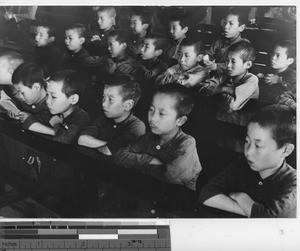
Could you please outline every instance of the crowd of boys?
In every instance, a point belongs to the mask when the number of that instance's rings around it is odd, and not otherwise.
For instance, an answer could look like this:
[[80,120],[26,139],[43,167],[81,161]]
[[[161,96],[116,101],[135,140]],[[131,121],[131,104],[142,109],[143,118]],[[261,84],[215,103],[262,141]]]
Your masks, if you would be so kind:
[[[17,114],[7,112],[8,116],[22,123],[24,129],[52,136],[53,140],[66,144],[76,144],[87,147],[112,158],[116,165],[127,168],[134,168],[161,181],[183,187],[195,198],[199,194],[199,203],[249,217],[296,217],[296,171],[286,163],[285,158],[293,152],[295,144],[296,124],[295,114],[296,100],[295,45],[290,41],[277,41],[271,54],[269,67],[262,70],[254,67],[256,52],[251,42],[241,36],[248,20],[243,13],[233,8],[224,16],[223,33],[206,51],[202,38],[190,30],[187,16],[173,14],[169,19],[169,35],[153,32],[153,17],[146,7],[132,13],[128,30],[116,29],[117,11],[112,7],[99,7],[97,11],[99,29],[90,32],[89,37],[87,27],[78,23],[69,25],[65,31],[66,53],[61,53],[55,46],[55,28],[48,23],[37,24],[35,40],[36,44],[32,62],[25,62],[21,55],[12,51],[0,55],[0,86],[12,99],[21,111]],[[206,123],[205,110],[210,110],[217,122],[238,126],[246,131],[242,157],[210,181],[199,192],[196,185],[202,169],[196,146],[202,142],[181,130],[198,99],[202,105],[194,108],[199,112],[197,123]],[[230,141],[234,136],[230,130],[221,137],[223,141]],[[259,110],[254,102],[266,104]],[[94,108],[101,99],[102,108]],[[199,127],[193,124],[193,131]]]

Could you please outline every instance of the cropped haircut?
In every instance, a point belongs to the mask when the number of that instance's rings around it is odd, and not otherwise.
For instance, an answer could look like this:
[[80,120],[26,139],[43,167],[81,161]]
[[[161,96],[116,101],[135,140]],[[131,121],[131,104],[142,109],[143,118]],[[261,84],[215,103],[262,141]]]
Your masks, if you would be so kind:
[[170,22],[175,21],[179,21],[179,24],[183,30],[186,27],[190,28],[190,23],[187,15],[185,14],[181,14],[177,13],[179,14],[174,14],[170,16],[169,21]]
[[12,83],[15,85],[20,83],[29,88],[32,88],[33,84],[38,83],[42,86],[40,87],[45,87],[44,73],[42,68],[38,65],[33,63],[27,62],[19,65],[14,72],[12,76]]
[[195,51],[197,55],[204,54],[205,52],[205,46],[202,40],[201,40],[195,36],[190,36],[192,37],[188,37],[184,38],[180,45],[181,46],[193,46]]
[[53,36],[54,37],[55,37],[56,31],[56,29],[54,25],[50,23],[46,22],[41,22],[37,24],[37,27],[42,27],[46,29],[47,29],[47,30],[49,37],[49,38]]
[[17,67],[23,63],[24,63],[24,59],[22,55],[14,51],[7,51],[0,54],[0,58],[5,59],[7,60],[8,66],[8,71],[12,73],[14,72]]
[[58,71],[56,72],[51,75],[48,81],[60,82],[60,80],[63,84],[62,88],[62,92],[68,97],[72,96],[72,95],[76,94],[80,97],[84,94],[85,88],[85,83],[83,79],[83,75],[82,75],[74,70],[72,70],[66,69],[68,70],[64,70]]
[[240,41],[230,46],[228,50],[228,54],[231,53],[235,53],[240,52],[241,54],[241,58],[243,61],[244,62],[249,61],[254,62],[256,57],[256,51],[252,44],[246,41]]
[[250,123],[258,123],[262,128],[270,130],[271,134],[273,138],[276,141],[278,149],[282,147],[286,144],[289,143],[295,144],[296,138],[296,112],[289,107],[285,105],[276,104],[274,105],[270,105],[263,108],[253,115],[249,122]]
[[120,43],[120,44],[125,43],[128,45],[129,45],[130,39],[130,34],[127,30],[121,29],[115,29],[117,30],[113,30],[109,33],[108,37],[115,37],[116,41]]
[[229,9],[226,14],[225,17],[227,17],[229,15],[233,15],[238,17],[239,26],[243,25],[247,25],[248,21],[248,15],[246,11],[243,7],[235,7],[230,9]]
[[133,14],[132,12],[131,16],[135,15],[140,17],[142,24],[148,24],[147,32],[148,31],[149,33],[152,29],[154,23],[153,20],[152,14],[148,7],[137,7],[135,9],[134,7]]
[[145,38],[149,39],[153,39],[154,41],[155,50],[162,50],[163,52],[163,53],[168,49],[169,45],[169,40],[164,34],[153,32],[154,33],[149,33]]
[[66,31],[69,30],[76,30],[76,31],[81,39],[81,37],[86,38],[87,36],[87,29],[83,24],[79,23],[77,23],[69,25],[66,29]]
[[116,20],[115,20],[117,15],[116,10],[114,7],[107,6],[104,6],[100,7],[97,11],[97,13],[102,12],[108,12],[109,16],[113,18],[114,20],[113,25],[115,25]]
[[287,58],[291,58],[296,59],[296,47],[294,43],[292,41],[288,40],[280,40],[282,41],[277,41],[275,44],[274,49],[277,46],[279,46],[287,49]]
[[123,101],[129,100],[133,100],[134,102],[133,108],[135,106],[136,106],[141,95],[141,91],[139,83],[131,76],[126,74],[117,74],[105,83],[105,86],[110,87],[120,87],[119,95],[123,97],[122,98]]
[[184,116],[188,116],[192,110],[194,105],[194,99],[192,93],[190,89],[180,84],[176,83],[170,83],[160,86],[154,95],[162,93],[163,94],[168,95],[174,98],[175,98],[176,102],[175,105],[175,109],[177,113],[177,118]]

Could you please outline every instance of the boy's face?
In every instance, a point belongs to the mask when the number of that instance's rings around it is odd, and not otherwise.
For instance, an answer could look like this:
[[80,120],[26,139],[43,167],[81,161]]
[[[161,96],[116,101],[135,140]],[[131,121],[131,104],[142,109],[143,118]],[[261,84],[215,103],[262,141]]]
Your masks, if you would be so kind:
[[201,56],[197,54],[194,48],[194,46],[180,46],[178,53],[179,59],[178,57],[178,62],[182,69],[186,71],[191,69],[195,67],[201,59]]
[[230,52],[228,55],[226,62],[227,73],[228,75],[237,79],[238,79],[243,76],[249,67],[249,63],[248,61],[244,62],[243,61],[241,57],[241,52]]
[[249,123],[244,148],[244,153],[249,165],[252,170],[260,172],[261,176],[267,174],[271,175],[283,162],[284,158],[285,158],[284,153],[284,147],[278,148],[276,141],[273,138],[270,130],[262,127],[257,123]]
[[25,86],[22,84],[24,83],[14,84],[15,91],[16,89],[18,99],[19,99],[28,105],[31,105],[36,104],[39,98],[39,94],[40,86],[38,83],[33,84],[32,88]]
[[125,110],[123,98],[120,94],[120,87],[116,86],[108,87],[110,86],[105,86],[103,94],[102,104],[103,110],[106,116],[107,117],[116,120],[123,117],[125,113]]
[[246,27],[243,25],[239,26],[238,16],[230,14],[225,18],[223,25],[224,36],[229,39],[237,37],[244,29]]
[[44,27],[40,26],[38,26],[36,30],[35,41],[35,42],[38,47],[43,47],[48,45],[51,41],[51,40],[49,36],[48,29]]
[[70,29],[72,30],[66,30],[65,35],[65,43],[67,48],[71,51],[76,53],[77,52],[81,49],[82,45],[84,42],[85,41],[84,38],[80,37],[79,36],[78,32],[74,29]]
[[183,27],[180,25],[180,21],[170,21],[169,24],[169,31],[171,35],[172,39],[176,41],[179,40],[184,37],[184,36],[188,29],[187,27]]
[[126,44],[124,43],[120,44],[117,40],[116,42],[116,37],[113,37],[109,36],[108,39],[108,50],[111,56],[111,58],[119,58],[123,56],[125,52],[126,46]]
[[159,93],[154,95],[148,114],[148,120],[152,133],[163,136],[167,136],[174,133],[178,128],[181,124],[180,123],[180,118],[177,118],[177,112],[175,109],[176,99],[168,94]]
[[104,30],[108,30],[112,27],[114,22],[113,23],[113,18],[109,15],[108,11],[98,11],[98,20],[99,28]]
[[142,24],[141,17],[137,15],[133,15],[132,17],[131,15],[130,26],[131,30],[133,34],[140,34],[146,31],[147,27],[147,24]]
[[282,47],[280,46],[276,46],[273,51],[271,55],[271,67],[274,69],[279,70],[284,69],[284,70],[294,61],[290,61],[293,59],[287,57],[287,48]]
[[143,48],[142,46],[141,52],[141,56],[143,60],[148,60],[156,58],[159,56],[159,51],[155,49],[155,45],[154,44],[155,40],[153,39],[146,38],[144,41]]
[[57,81],[52,81],[50,80],[47,85],[47,89],[48,95],[46,103],[52,115],[60,114],[64,114],[68,113],[69,110],[73,108],[72,102],[71,101],[71,97],[67,97],[65,93],[62,92],[63,82],[61,81],[55,82]]

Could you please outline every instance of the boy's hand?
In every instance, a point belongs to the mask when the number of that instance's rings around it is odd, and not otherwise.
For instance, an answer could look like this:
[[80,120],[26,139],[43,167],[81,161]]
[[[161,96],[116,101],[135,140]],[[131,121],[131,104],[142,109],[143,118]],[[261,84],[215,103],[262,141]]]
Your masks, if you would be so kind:
[[100,39],[99,35],[93,35],[91,39],[91,42],[98,40],[101,41],[101,37]]
[[60,123],[61,125],[63,122],[63,118],[57,115],[53,116],[49,121],[50,125],[53,126],[56,124]]
[[266,84],[272,85],[280,82],[280,77],[278,75],[272,74],[267,74],[264,79]]
[[152,165],[163,165],[163,163],[157,158],[153,157],[153,158],[150,162],[149,164]]
[[217,70],[217,63],[216,65],[215,60],[211,61],[210,62],[208,55],[206,58],[204,55],[203,60],[203,62],[208,70],[213,71]]
[[20,114],[16,114],[11,111],[7,111],[7,115],[11,118],[16,120],[20,120],[19,115]]
[[180,74],[178,77],[178,78],[177,82],[182,85],[187,85],[189,82],[189,74],[185,73],[186,74]]
[[110,74],[113,74],[115,72],[116,68],[116,64],[112,59],[108,59],[107,64],[107,69]]
[[24,123],[24,121],[32,114],[22,111],[21,112],[20,111],[18,115],[21,122]]

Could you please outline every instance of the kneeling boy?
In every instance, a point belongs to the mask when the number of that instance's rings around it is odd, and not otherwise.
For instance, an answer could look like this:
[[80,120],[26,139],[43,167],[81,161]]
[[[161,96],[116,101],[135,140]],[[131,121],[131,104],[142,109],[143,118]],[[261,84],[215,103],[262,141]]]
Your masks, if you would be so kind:
[[196,190],[196,180],[202,168],[199,159],[197,152],[195,139],[191,136],[184,133],[180,127],[187,121],[187,116],[191,111],[193,107],[193,102],[189,89],[179,84],[172,83],[161,86],[154,95],[148,114],[148,120],[150,125],[151,131],[142,136],[134,143],[126,147],[119,150],[116,154],[114,159],[116,164],[121,166],[139,169],[142,173],[150,175],[162,181],[175,184],[182,185],[192,190]]
[[205,205],[216,208],[250,217],[296,217],[296,170],[294,169],[285,162],[285,158],[291,154],[294,149],[295,138],[296,134],[296,120],[294,112],[288,107],[283,105],[272,105],[264,108],[255,114],[249,122],[247,134],[244,149],[244,156],[235,162],[230,166],[211,180],[200,192],[199,201]]

